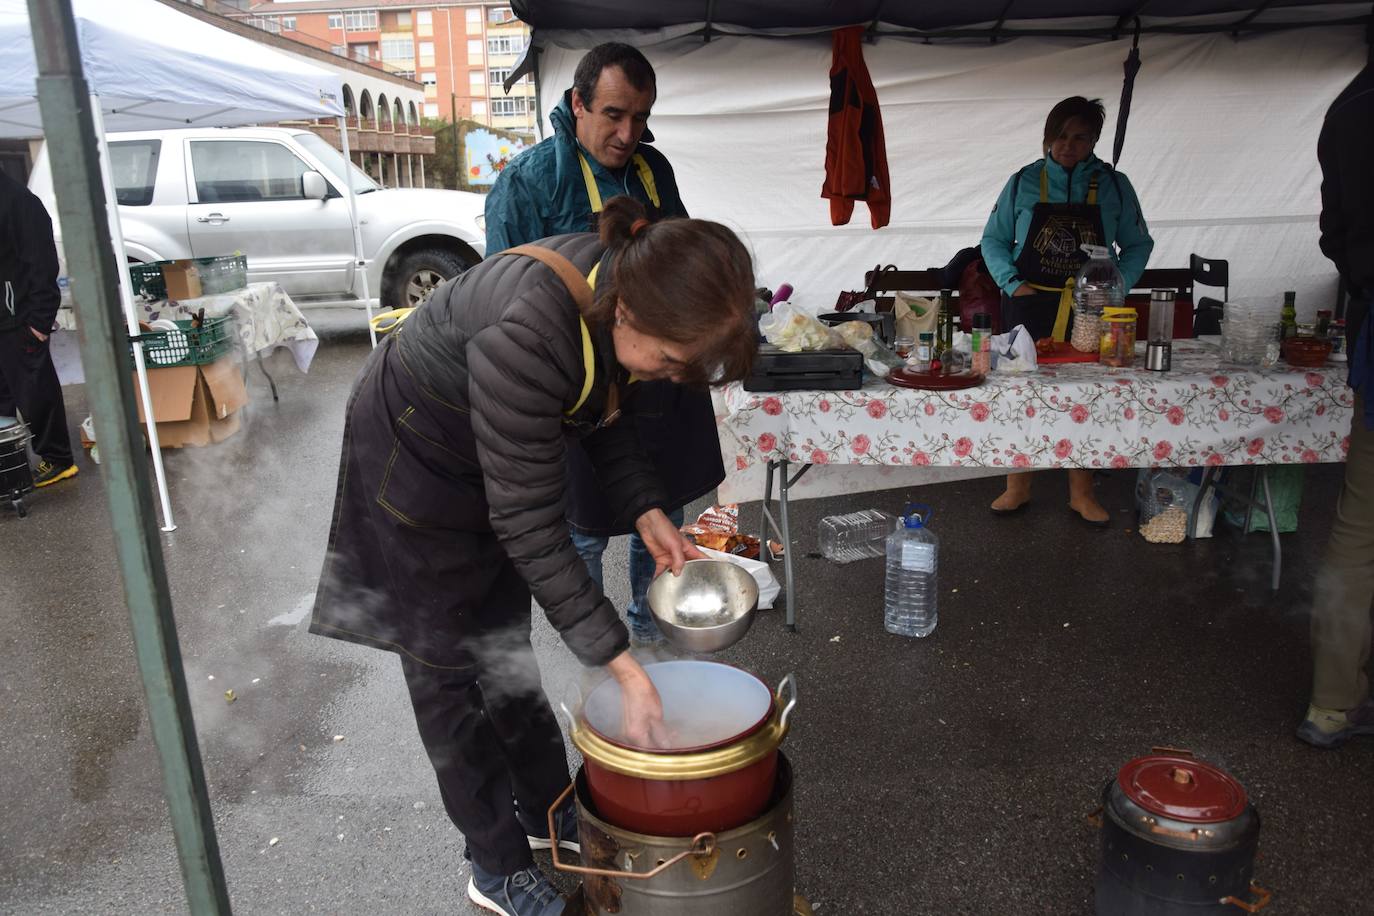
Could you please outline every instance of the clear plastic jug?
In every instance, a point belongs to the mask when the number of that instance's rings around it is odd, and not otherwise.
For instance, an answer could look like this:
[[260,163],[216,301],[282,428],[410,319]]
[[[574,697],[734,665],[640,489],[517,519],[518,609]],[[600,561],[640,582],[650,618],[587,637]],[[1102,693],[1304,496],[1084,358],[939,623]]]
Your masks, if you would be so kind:
[[1073,296],[1076,312],[1100,317],[1106,308],[1118,308],[1123,306],[1126,295],[1124,280],[1106,247],[1086,245],[1080,247],[1090,257],[1076,275]]

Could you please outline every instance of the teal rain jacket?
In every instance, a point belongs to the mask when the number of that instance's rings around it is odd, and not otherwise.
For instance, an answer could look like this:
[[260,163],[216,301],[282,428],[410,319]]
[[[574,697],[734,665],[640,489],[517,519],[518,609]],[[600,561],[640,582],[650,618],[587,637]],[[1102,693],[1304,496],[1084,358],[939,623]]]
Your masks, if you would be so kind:
[[1048,156],[1025,166],[1010,178],[1001,193],[986,225],[981,243],[982,257],[991,275],[1000,288],[1010,296],[1022,282],[1015,264],[1025,242],[1035,204],[1039,202],[1041,168],[1048,167],[1048,198],[1050,203],[1085,202],[1091,175],[1099,174],[1098,200],[1101,211],[1106,245],[1113,254],[1128,291],[1139,280],[1154,246],[1134,190],[1126,176],[1091,154],[1070,172]]
[[[485,203],[486,251],[489,256],[513,246],[564,233],[593,231],[592,208],[579,159],[570,89],[550,116],[555,134],[515,157],[499,176]],[[650,216],[684,217],[688,215],[680,198],[673,171],[665,156],[648,144],[653,136],[647,128],[635,152],[649,164],[659,199],[658,213]],[[650,196],[632,162],[621,170],[611,171],[584,152],[603,200],[626,194],[652,208]]]

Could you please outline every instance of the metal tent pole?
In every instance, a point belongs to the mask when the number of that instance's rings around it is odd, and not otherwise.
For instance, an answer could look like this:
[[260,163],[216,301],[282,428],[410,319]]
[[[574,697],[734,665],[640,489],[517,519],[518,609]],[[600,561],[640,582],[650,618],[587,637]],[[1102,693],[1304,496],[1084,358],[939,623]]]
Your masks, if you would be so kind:
[[[116,195],[110,164],[110,154],[105,131],[99,97],[93,94],[89,99],[97,140],[107,219],[113,250],[121,254],[115,258],[120,284],[120,297],[130,338],[139,334],[137,313],[133,301],[132,286],[127,257],[122,256],[125,248]],[[162,530],[167,533],[177,528],[173,518],[152,402],[144,349],[141,341],[134,341],[132,347],[146,427],[164,524]]]
[[97,141],[70,0],[27,0],[38,71],[37,92],[54,175],[54,184],[74,293],[86,387],[102,451],[101,467],[112,517],[116,548],[151,728],[161,763],[165,798],[177,845],[189,910],[194,914],[227,914],[231,912],[182,665],[163,557],[159,543],[147,469],[139,436],[125,331],[119,316],[116,259],[102,209],[106,206],[97,157]]
[[364,257],[354,189],[350,172],[352,164],[350,154],[346,115],[338,118],[345,174],[341,176],[345,183],[351,224],[353,234],[355,270],[366,309],[370,339],[373,349],[377,344],[376,332],[372,322],[373,312],[368,280],[366,261]]

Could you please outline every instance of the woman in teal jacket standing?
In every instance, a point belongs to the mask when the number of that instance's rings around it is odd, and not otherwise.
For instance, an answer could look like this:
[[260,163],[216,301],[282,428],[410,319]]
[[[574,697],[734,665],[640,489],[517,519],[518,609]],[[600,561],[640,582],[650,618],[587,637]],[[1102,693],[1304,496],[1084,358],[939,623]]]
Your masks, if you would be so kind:
[[[1075,96],[1056,103],[1047,117],[1042,145],[1044,157],[1020,169],[1008,180],[987,222],[981,244],[982,255],[989,272],[1003,292],[1002,328],[1024,325],[1036,340],[1054,335],[1064,289],[1087,258],[1079,246],[1087,244],[1106,246],[1115,260],[1128,290],[1139,280],[1154,246],[1134,190],[1126,177],[1092,154],[1106,116],[1101,101]],[[1094,496],[1091,470],[1070,469],[1070,507],[1083,521],[1105,528],[1110,517]],[[990,507],[996,515],[1019,512],[1030,500],[1030,472],[1009,473],[1006,490]]]

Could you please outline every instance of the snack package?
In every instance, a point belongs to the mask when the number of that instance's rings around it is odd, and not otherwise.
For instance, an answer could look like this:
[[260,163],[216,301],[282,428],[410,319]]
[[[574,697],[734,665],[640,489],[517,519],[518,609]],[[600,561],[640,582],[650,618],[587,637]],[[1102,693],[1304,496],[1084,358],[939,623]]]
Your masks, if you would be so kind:
[[[681,530],[686,537],[699,547],[724,553],[758,560],[760,553],[760,543],[758,538],[738,532],[738,504],[713,505],[700,514],[696,522],[684,525]],[[783,554],[782,545],[770,540],[768,549],[774,558],[780,558]]]

